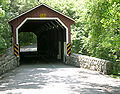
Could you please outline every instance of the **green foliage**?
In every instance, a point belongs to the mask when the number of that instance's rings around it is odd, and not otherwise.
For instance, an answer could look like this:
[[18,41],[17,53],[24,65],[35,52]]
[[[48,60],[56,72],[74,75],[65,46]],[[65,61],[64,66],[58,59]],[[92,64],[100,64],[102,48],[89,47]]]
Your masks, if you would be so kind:
[[9,6],[7,6],[10,2],[10,0],[1,0],[0,3],[0,54],[4,54],[3,53],[8,46],[10,46],[11,36],[9,35],[11,35],[9,31],[9,25],[7,24],[8,20],[8,12],[7,11],[9,10]]
[[118,75],[110,75],[110,77],[118,79],[120,79],[120,76]]
[[[92,56],[101,58],[113,61],[119,60],[120,58],[120,1],[116,0],[85,0],[83,6],[81,10],[83,10],[81,14],[80,14],[82,19],[81,22],[82,25],[78,25],[83,29],[84,33],[82,31],[78,32],[79,38],[81,39],[79,44],[81,44],[82,45],[78,47],[81,47],[80,50],[76,52],[83,54],[91,55]],[[78,23],[80,21],[79,19]],[[87,54],[86,52],[87,50]]]
[[[113,73],[117,74],[120,70],[117,70],[117,66],[119,66],[120,65],[116,65],[119,60],[120,63],[120,1],[118,0],[84,0],[80,10],[81,10],[80,18],[78,19],[77,20],[77,24],[74,32],[78,32],[76,35],[77,39],[73,39],[73,47],[76,48],[72,51],[74,52],[88,55],[104,59],[109,60],[115,63],[116,67],[114,68]],[[79,37],[79,42],[78,40]]]
[[[19,42],[21,47],[24,46],[34,43],[37,43],[37,36],[32,32],[21,32],[19,35]],[[30,37],[27,37],[28,36]]]
[[0,9],[0,17],[3,17],[5,15],[5,11],[1,8]]

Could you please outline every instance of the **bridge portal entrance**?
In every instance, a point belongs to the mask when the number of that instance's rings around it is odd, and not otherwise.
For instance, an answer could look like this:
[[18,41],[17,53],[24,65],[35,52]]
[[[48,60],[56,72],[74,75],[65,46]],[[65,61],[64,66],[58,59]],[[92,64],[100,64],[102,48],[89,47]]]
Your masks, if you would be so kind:
[[[48,19],[44,18],[27,18],[17,29],[17,33],[15,34],[19,35],[19,33],[24,32],[33,32],[37,37],[37,51],[29,51],[24,52],[20,51],[21,58],[22,57],[27,56],[28,58],[30,54],[32,57],[32,55],[45,59],[43,58],[48,59],[56,59],[64,61],[66,52],[66,35],[67,27],[64,27],[63,23],[59,22],[58,18],[46,18]],[[19,37],[16,37],[16,42],[19,43]],[[34,52],[34,54],[32,53]]]
[[[71,45],[70,27],[74,22],[74,20],[65,15],[64,15],[57,11],[44,4],[42,4],[24,13],[13,19],[9,22],[12,28],[13,36],[13,44],[15,45],[14,48],[15,48],[14,52],[16,56],[21,58],[25,56],[34,55],[34,56],[39,58],[39,57],[43,58],[52,59],[60,60],[64,62],[66,61],[66,56],[71,54],[71,50],[70,43]],[[24,52],[20,51],[20,48],[19,37],[18,37],[21,32],[31,32],[35,34],[37,38],[37,51],[33,52],[35,53],[29,52]],[[29,37],[28,35],[27,37]]]

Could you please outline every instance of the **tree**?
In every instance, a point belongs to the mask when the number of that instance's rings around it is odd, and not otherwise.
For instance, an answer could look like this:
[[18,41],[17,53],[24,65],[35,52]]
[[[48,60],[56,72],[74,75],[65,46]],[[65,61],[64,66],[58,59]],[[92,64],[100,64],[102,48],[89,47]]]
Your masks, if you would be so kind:
[[[75,43],[75,46],[77,46],[77,53],[85,54],[101,58],[114,61],[118,60],[120,56],[119,51],[120,51],[119,46],[120,48],[120,37],[119,39],[120,33],[120,16],[120,1],[116,0],[84,0],[81,7],[79,8],[81,8],[79,12],[81,12],[79,15],[79,19],[77,19],[77,24],[75,27],[75,32],[78,31],[77,35],[76,33],[77,40],[76,39],[73,41],[77,41],[77,44],[79,43],[79,44],[78,47]],[[78,49],[79,46],[79,51]],[[79,38],[79,42],[78,41]]]

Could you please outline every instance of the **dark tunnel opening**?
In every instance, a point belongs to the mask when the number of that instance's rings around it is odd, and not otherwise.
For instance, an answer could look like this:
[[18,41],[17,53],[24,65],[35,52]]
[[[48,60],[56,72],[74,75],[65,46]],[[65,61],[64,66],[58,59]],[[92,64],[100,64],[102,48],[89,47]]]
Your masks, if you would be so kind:
[[62,26],[62,25],[59,21],[54,19],[55,20],[37,20],[33,19],[35,20],[28,20],[20,27],[18,31],[19,33],[22,32],[33,32],[37,37],[37,51],[23,51],[25,52],[20,51],[20,62],[35,60],[40,61],[47,61],[45,62],[54,61],[63,61],[64,57],[64,50],[65,50],[64,46],[64,42],[66,42],[66,30],[64,26]]

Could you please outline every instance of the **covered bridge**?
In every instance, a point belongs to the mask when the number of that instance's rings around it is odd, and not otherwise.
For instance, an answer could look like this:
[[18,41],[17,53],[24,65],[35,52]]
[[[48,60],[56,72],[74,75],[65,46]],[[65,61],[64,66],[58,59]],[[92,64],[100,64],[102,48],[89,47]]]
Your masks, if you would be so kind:
[[[71,41],[71,36],[70,27],[73,23],[74,25],[74,20],[67,16],[66,16],[59,12],[55,10],[44,4],[42,4],[38,6],[18,16],[10,21],[9,22],[10,26],[11,25],[13,36],[14,51],[14,54],[19,57],[20,50],[19,49],[19,39],[18,34],[21,32],[33,32],[37,37],[37,55],[40,56],[45,55],[48,57],[49,57],[61,60],[65,62],[65,57],[66,55],[70,55],[71,51],[70,45]],[[68,48],[67,46],[68,44]]]

